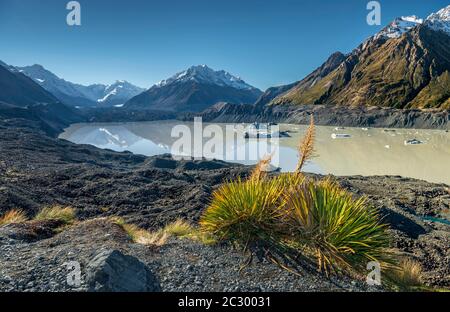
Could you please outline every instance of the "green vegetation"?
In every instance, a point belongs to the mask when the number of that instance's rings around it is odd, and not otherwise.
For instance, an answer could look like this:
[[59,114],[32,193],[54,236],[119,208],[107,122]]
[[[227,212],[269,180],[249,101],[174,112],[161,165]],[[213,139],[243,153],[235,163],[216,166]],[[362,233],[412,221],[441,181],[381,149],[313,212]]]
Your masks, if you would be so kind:
[[239,179],[227,183],[214,192],[212,202],[201,218],[200,225],[203,231],[214,235],[220,241],[231,241],[243,247],[260,247],[273,248],[278,252],[282,251],[286,256],[300,254],[306,255],[315,260],[320,271],[328,272],[337,269],[364,269],[367,262],[372,261],[383,262],[384,251],[388,246],[388,238],[386,232],[386,226],[382,224],[376,210],[368,206],[365,198],[354,199],[350,193],[341,189],[338,185],[327,180],[317,182],[306,178],[300,174],[282,174],[276,177],[257,180],[244,180]]
[[368,42],[363,48],[357,51],[338,67],[327,75],[316,80],[313,84],[300,82],[297,86],[273,100],[270,104],[275,105],[288,103],[301,105],[316,104],[323,104],[349,106],[374,106],[396,108],[433,108],[441,110],[450,109],[450,82],[448,69],[450,65],[450,41],[447,36],[434,32],[422,30],[413,31],[399,38],[389,40],[383,43],[379,41]]
[[73,222],[74,221],[76,216],[75,209],[71,207],[53,206],[51,207],[46,207],[41,210],[35,217],[34,220],[40,221],[47,220],[56,220],[61,222],[65,224],[69,224]]
[[365,198],[354,199],[350,193],[341,189],[338,185],[328,180],[316,182],[305,178],[303,183],[294,185],[287,189],[283,195],[284,212],[283,217],[280,221],[285,229],[286,244],[299,251],[309,251],[316,260],[319,269],[327,272],[331,269],[350,268],[364,269],[367,262],[372,261],[382,262],[384,251],[388,244],[388,238],[385,230],[386,226],[382,224],[376,210],[367,205]]
[[232,240],[245,246],[249,244],[260,242],[270,241],[274,242],[276,239],[272,230],[275,226],[275,222],[281,212],[279,201],[283,191],[278,179],[255,179],[243,180],[239,178],[235,181],[229,182],[221,186],[218,190],[214,192],[212,203],[203,215],[200,221],[200,225],[203,231],[213,234],[220,240]]
[[442,75],[432,80],[429,85],[422,89],[421,91],[407,107],[417,108],[421,107],[428,108],[432,108],[439,107],[443,109],[450,109],[450,75],[449,71],[445,71]]
[[200,218],[200,227],[203,232],[214,235],[220,241],[230,241],[245,248],[262,247],[266,250],[290,259],[300,256],[305,256],[317,262],[318,270],[325,272],[336,272],[344,270],[352,272],[362,270],[370,260],[384,263],[385,250],[388,246],[388,238],[386,232],[386,226],[382,224],[376,210],[368,206],[365,198],[354,199],[351,194],[329,180],[317,181],[305,177],[301,172],[303,165],[313,156],[314,126],[313,118],[307,133],[299,145],[300,158],[297,172],[283,174],[271,177],[261,173],[261,165],[257,166],[254,172],[248,180],[239,179],[226,183],[213,193],[211,204]]
[[21,223],[27,221],[27,218],[25,214],[22,210],[18,209],[14,209],[7,212],[2,216],[0,218],[0,226],[4,226],[4,225],[16,223]]

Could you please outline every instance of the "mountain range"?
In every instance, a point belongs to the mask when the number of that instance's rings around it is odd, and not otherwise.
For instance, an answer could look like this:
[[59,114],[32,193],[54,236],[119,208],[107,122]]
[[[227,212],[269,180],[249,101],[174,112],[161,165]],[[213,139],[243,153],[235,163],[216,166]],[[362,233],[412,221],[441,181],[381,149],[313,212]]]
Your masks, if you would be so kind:
[[263,95],[270,100],[264,104],[270,105],[291,104],[299,105],[308,104],[328,104],[348,106],[373,106],[399,108],[427,108],[450,109],[450,5],[436,13],[432,14],[425,20],[420,19],[415,16],[397,18],[381,31],[364,42],[349,54],[344,57],[340,54],[335,54],[323,65],[328,69],[324,72],[319,69],[299,82],[284,88],[276,97]]
[[57,98],[49,92],[43,89],[28,77],[18,72],[11,71],[3,65],[4,66],[0,66],[0,102],[10,104],[21,107],[44,103],[51,104],[59,102]]
[[17,119],[23,119],[27,121],[26,123],[35,122],[45,131],[49,134],[55,135],[71,123],[84,121],[84,118],[75,110],[63,104],[52,94],[44,89],[30,78],[17,71],[11,71],[5,63],[0,63],[0,117],[3,121],[8,120],[13,122]]
[[21,72],[32,79],[46,90],[51,93],[62,102],[68,105],[76,107],[82,107],[86,106],[95,107],[109,107],[123,104],[132,97],[146,90],[136,86],[126,81],[119,80],[110,85],[96,84],[86,86],[67,81],[57,76],[42,66],[36,64],[31,66],[19,67],[9,66],[9,70]]
[[240,79],[223,70],[215,71],[205,65],[193,66],[171,77],[156,84],[148,90],[133,85],[127,81],[119,80],[110,85],[94,84],[87,86],[70,82],[59,77],[42,66],[37,64],[23,67],[10,66],[3,63],[3,66],[16,73],[21,73],[27,76],[62,102],[73,107],[101,107],[124,106],[129,109],[141,109],[179,112],[188,111],[201,111],[219,102],[231,102],[239,104],[253,104],[263,92]]
[[366,40],[348,54],[338,52],[334,53],[318,68],[304,78],[288,85],[269,88],[264,92],[250,85],[243,80],[223,70],[216,71],[205,65],[193,66],[145,90],[122,80],[117,81],[110,85],[96,84],[85,86],[67,81],[57,76],[40,65],[17,67],[8,65],[0,61],[0,102],[3,108],[11,106],[25,108],[42,106],[51,107],[65,104],[72,107],[121,107],[121,111],[133,112],[137,111],[190,112],[201,112],[218,103],[253,104],[255,108],[279,105],[301,105],[322,104],[352,107],[367,106],[398,108],[432,108],[442,110],[450,109],[450,5],[424,19],[414,16],[406,16],[397,18],[379,32]]
[[170,78],[162,81],[141,94],[129,100],[124,106],[124,108],[133,109],[147,109],[167,111],[186,112],[199,112],[219,102],[230,102],[238,104],[252,104],[262,95],[262,91],[248,84],[240,78],[234,76],[224,70],[216,71],[205,65],[200,65],[191,67],[186,70],[176,74]]

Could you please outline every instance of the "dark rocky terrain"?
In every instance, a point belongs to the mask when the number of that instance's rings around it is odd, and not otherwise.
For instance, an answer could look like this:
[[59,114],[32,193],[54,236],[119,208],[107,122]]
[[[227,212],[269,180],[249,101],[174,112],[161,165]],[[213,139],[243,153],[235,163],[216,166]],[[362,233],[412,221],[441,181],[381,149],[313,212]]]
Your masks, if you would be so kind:
[[[262,122],[271,122],[305,124],[309,123],[311,114],[314,113],[315,125],[330,126],[395,128],[438,129],[450,130],[450,110],[438,110],[398,109],[375,107],[357,107],[353,108],[331,105],[280,105],[259,107],[250,105],[238,105],[227,103],[220,103],[194,116],[202,116],[204,121],[213,122],[242,122],[251,123],[255,121]],[[183,114],[176,118],[187,120],[193,120],[194,114]]]
[[117,108],[109,109],[98,109],[82,110],[86,120],[93,122],[132,122],[176,119],[186,121],[193,121],[194,117],[201,116],[207,122],[247,123],[260,122],[269,122],[307,124],[310,122],[310,114],[314,113],[315,125],[328,126],[361,127],[396,128],[437,129],[450,130],[450,110],[442,110],[397,109],[374,107],[368,108],[364,107],[352,108],[335,106],[317,105],[287,106],[288,105],[268,106],[243,105],[228,103],[218,103],[202,112],[196,113],[180,113],[149,110],[134,110]]
[[[133,243],[122,228],[104,219],[94,219],[77,224],[52,237],[32,242],[12,238],[8,234],[15,231],[9,225],[0,229],[0,277],[0,291],[84,291],[88,290],[109,291],[133,290],[138,291],[293,291],[346,291],[377,290],[376,286],[371,288],[363,283],[348,279],[326,278],[320,275],[305,272],[302,278],[281,269],[276,265],[266,260],[259,261],[239,272],[244,257],[242,253],[225,246],[205,246],[187,239],[172,239],[160,247],[151,247]],[[80,263],[82,283],[74,288],[66,282],[67,276],[72,270],[66,266],[71,260]],[[107,261],[111,263],[110,267],[105,269],[104,260],[111,252],[117,253]],[[105,270],[111,278],[106,283],[99,278]],[[131,258],[123,259],[126,255]]]
[[[36,122],[15,120],[0,123],[0,214],[14,208],[21,208],[32,218],[41,207],[57,204],[69,205],[75,208],[80,221],[62,230],[56,230],[60,224],[33,221],[25,225],[9,225],[0,228],[0,291],[110,290],[171,291],[249,290],[298,291],[360,291],[371,290],[363,283],[343,278],[329,278],[301,267],[301,276],[294,275],[263,259],[255,259],[251,265],[239,272],[239,268],[245,259],[244,255],[229,246],[208,246],[185,239],[172,239],[161,247],[151,247],[133,243],[121,227],[105,218],[111,216],[122,216],[126,221],[148,229],[157,229],[180,217],[195,224],[208,203],[212,190],[228,178],[248,174],[251,168],[217,161],[189,160],[176,162],[168,156],[147,157],[125,153],[120,153],[74,144],[47,136]],[[391,228],[392,246],[420,262],[423,266],[425,284],[445,288],[450,285],[450,225],[444,223],[449,221],[450,193],[448,185],[427,183],[423,181],[398,177],[356,177],[335,177],[346,188],[357,195],[367,195],[374,206],[378,207]],[[67,281],[67,261],[78,261],[81,266],[83,281],[79,287],[68,286]],[[124,274],[123,266],[129,268]]]

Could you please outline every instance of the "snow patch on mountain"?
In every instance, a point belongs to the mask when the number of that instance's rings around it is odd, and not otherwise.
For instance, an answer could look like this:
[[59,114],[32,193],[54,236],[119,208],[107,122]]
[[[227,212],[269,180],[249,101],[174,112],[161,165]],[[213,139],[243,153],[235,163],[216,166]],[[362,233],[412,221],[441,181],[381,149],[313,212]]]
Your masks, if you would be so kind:
[[444,8],[437,12],[432,14],[426,19],[425,24],[426,25],[430,28],[436,31],[441,31],[449,35],[450,35],[450,5],[445,8]]
[[381,38],[385,38],[389,39],[401,37],[404,33],[411,31],[410,30],[423,23],[423,19],[416,17],[418,16],[412,15],[414,16],[404,16],[397,18],[373,37],[376,39]]
[[414,15],[412,16],[405,16],[397,18],[373,37],[374,39],[383,38],[390,39],[394,38],[398,38],[416,27],[421,24],[425,25],[435,31],[441,31],[449,35],[450,35],[450,4],[448,6],[428,16],[427,20],[424,20]]
[[144,89],[135,86],[128,82],[124,80],[119,80],[111,85],[105,86],[104,95],[102,98],[97,99],[97,103],[104,103],[113,99],[117,102],[123,101],[123,103],[116,103],[116,105],[125,103],[127,100],[144,91]]
[[[75,100],[68,100],[69,102],[78,101],[75,99],[85,99],[94,104],[96,103],[104,105],[115,105],[124,103],[131,98],[144,91],[145,89],[135,86],[124,80],[117,80],[113,85],[94,84],[87,86],[73,83],[60,78],[40,65],[34,64],[36,65],[21,67],[15,67],[14,70],[21,72],[31,78],[45,89],[57,97],[61,97],[64,99],[70,97]],[[78,104],[76,103],[66,103],[69,104]]]
[[176,74],[170,78],[162,81],[155,85],[158,87],[163,87],[171,84],[180,82],[193,81],[201,83],[218,85],[219,86],[226,86],[242,90],[254,90],[255,88],[244,81],[240,78],[232,75],[224,70],[216,71],[212,69],[205,65],[199,65],[197,66],[193,66],[184,71],[180,72]]

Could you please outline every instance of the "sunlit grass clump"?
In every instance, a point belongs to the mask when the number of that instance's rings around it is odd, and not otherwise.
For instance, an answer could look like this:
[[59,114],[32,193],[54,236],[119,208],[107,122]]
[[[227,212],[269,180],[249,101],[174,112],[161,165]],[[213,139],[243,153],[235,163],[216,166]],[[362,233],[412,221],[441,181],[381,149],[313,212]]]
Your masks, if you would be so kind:
[[170,237],[188,238],[199,241],[207,245],[212,244],[216,241],[206,233],[201,233],[189,223],[183,220],[179,219],[173,222],[158,230],[153,231],[149,231],[141,228],[136,225],[128,223],[121,217],[112,217],[111,221],[121,227],[127,233],[131,240],[135,243],[146,245],[161,246],[165,244]]
[[7,212],[3,215],[0,218],[0,226],[4,226],[4,225],[16,223],[20,223],[24,222],[28,220],[25,214],[22,210],[18,209],[14,209]]
[[54,220],[59,221],[65,224],[69,224],[73,222],[74,221],[76,217],[76,213],[74,208],[70,207],[54,206],[50,207],[46,207],[44,208],[40,211],[38,213],[34,218],[34,220],[43,221],[50,220]]
[[239,178],[235,181],[232,181],[221,186],[218,190],[214,192],[211,204],[202,217],[200,221],[200,225],[203,230],[213,234],[220,240],[230,240],[245,245],[251,244],[267,240],[269,241],[274,240],[272,228],[274,228],[275,222],[281,210],[279,206],[279,199],[283,191],[275,180],[263,179],[255,179],[243,180]]
[[213,234],[220,241],[231,241],[246,248],[250,246],[264,246],[266,251],[275,250],[274,254],[280,254],[294,260],[299,254],[308,257],[316,262],[319,270],[325,272],[347,270],[362,270],[370,260],[382,263],[385,250],[388,246],[388,238],[385,225],[381,223],[377,211],[369,206],[365,198],[356,199],[348,192],[329,180],[317,181],[305,177],[301,171],[304,165],[314,154],[314,123],[312,118],[311,123],[305,136],[299,145],[300,157],[296,172],[270,177],[262,169],[271,159],[264,158],[247,180],[237,179],[226,183],[213,193],[211,203],[200,218],[200,227],[202,231]]
[[179,237],[183,237],[191,235],[194,230],[193,226],[185,221],[180,219],[177,219],[177,220],[171,223],[170,223],[164,227],[164,232],[165,232],[171,235]]
[[310,251],[317,262],[319,270],[327,272],[334,269],[364,268],[367,262],[374,261],[382,261],[385,250],[388,246],[388,238],[385,225],[381,223],[380,218],[376,210],[370,207],[364,197],[356,199],[348,192],[329,180],[317,182],[306,180],[302,183],[291,187],[283,195],[285,212],[281,221],[286,230],[288,239],[287,243],[295,249],[301,250],[305,247]]
[[419,289],[419,290],[423,287],[422,278],[422,267],[420,263],[414,260],[406,258],[404,258],[399,261],[398,265],[391,269],[388,273],[388,277],[396,286],[402,290],[410,291]]

